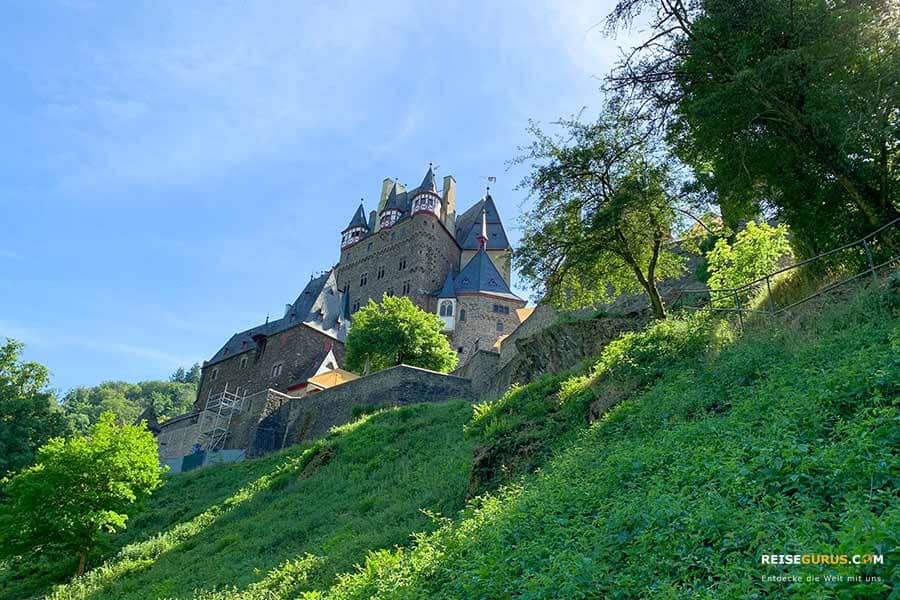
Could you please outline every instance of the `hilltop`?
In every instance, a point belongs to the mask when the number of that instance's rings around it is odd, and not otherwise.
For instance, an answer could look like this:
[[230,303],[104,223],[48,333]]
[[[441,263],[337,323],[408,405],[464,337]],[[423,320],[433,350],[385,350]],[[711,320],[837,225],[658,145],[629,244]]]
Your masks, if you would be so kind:
[[[779,596],[885,597],[897,573],[891,556],[900,524],[896,485],[900,381],[900,297],[894,284],[812,304],[783,320],[759,321],[740,331],[726,321],[702,315],[674,318],[619,337],[593,359],[569,372],[544,376],[493,401],[473,406],[462,402],[417,405],[370,414],[315,443],[295,446],[269,457],[172,476],[125,532],[93,557],[94,570],[77,582],[57,588],[53,598],[340,598],[599,597],[724,598]],[[762,553],[884,553],[886,566],[780,567],[759,564]],[[41,592],[46,574],[38,564],[30,574],[0,570],[2,598],[20,598]],[[870,583],[782,583],[761,580],[764,575],[835,574],[881,577]]]

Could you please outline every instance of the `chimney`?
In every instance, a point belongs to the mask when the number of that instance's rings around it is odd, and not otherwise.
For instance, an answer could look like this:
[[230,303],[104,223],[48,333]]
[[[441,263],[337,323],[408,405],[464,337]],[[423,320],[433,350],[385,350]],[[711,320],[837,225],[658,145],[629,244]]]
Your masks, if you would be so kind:
[[369,220],[369,228],[372,232],[376,231],[376,224],[377,214],[375,210],[371,210],[373,211],[370,211]]
[[284,316],[287,317],[290,313],[293,307],[293,305],[291,304],[285,304],[285,309]]
[[451,232],[455,232],[455,203],[456,183],[453,175],[448,175],[443,178],[442,205],[442,212],[441,217],[447,228]]

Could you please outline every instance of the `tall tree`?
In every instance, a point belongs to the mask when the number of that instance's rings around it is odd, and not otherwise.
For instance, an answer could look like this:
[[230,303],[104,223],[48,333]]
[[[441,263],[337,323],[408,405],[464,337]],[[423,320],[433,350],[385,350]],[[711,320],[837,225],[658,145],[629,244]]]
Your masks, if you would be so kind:
[[448,372],[456,366],[458,358],[450,346],[447,337],[441,333],[443,325],[437,315],[421,310],[406,297],[390,297],[385,295],[381,303],[372,301],[354,314],[352,324],[347,336],[345,361],[349,369],[361,374],[367,369],[375,371],[403,364],[444,372]]
[[533,124],[532,129],[535,140],[518,162],[531,164],[532,171],[521,184],[536,200],[535,206],[522,217],[525,231],[517,256],[518,265],[526,278],[557,306],[573,308],[605,302],[614,293],[642,291],[646,293],[654,316],[661,319],[667,314],[657,286],[659,279],[676,275],[682,271],[681,261],[667,246],[676,217],[679,195],[671,163],[666,157],[652,153],[653,144],[639,124],[620,114],[608,112],[592,123],[571,120],[558,123],[565,129],[561,135],[549,135]]
[[36,362],[26,362],[21,360],[22,343],[8,338],[0,350],[0,478],[12,471],[16,471],[32,463],[38,448],[50,439],[68,433],[65,420],[58,406],[53,392],[48,389],[49,373],[46,367]]
[[46,555],[71,555],[77,562],[76,574],[84,573],[87,557],[102,532],[112,532],[124,528],[129,517],[149,494],[161,484],[162,469],[159,464],[155,437],[142,426],[117,426],[115,416],[108,412],[103,414],[86,437],[54,438],[38,450],[38,463],[16,474],[6,486],[7,501],[0,505],[0,558],[11,559],[35,553]]
[[894,0],[746,0],[620,0],[608,20],[613,27],[627,26],[642,13],[650,14],[650,35],[621,62],[607,80],[622,101],[638,108],[667,130],[680,157],[696,169],[698,177],[718,193],[729,226],[757,211],[760,205],[773,206],[790,225],[804,253],[814,253],[898,217],[900,127],[900,15]]

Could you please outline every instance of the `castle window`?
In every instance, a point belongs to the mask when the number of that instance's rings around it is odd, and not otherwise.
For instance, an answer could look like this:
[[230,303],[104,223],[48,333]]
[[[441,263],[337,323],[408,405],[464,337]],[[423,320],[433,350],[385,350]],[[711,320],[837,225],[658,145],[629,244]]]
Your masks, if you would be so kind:
[[495,304],[493,306],[493,312],[500,314],[509,314],[509,307],[507,306]]
[[407,262],[406,258],[402,258],[399,263],[399,269],[397,270],[404,270],[407,266]]
[[218,368],[214,368],[211,373],[210,379],[211,381],[216,380],[219,371]]
[[409,281],[405,281],[403,284],[402,293],[407,296],[410,292],[411,286]]
[[367,247],[367,251],[371,251],[374,243],[370,242]]
[[392,288],[388,288],[387,292],[387,296],[392,297],[395,295],[394,289]]
[[248,360],[249,359],[245,356],[246,357],[242,357],[240,361],[240,368],[242,369],[246,367]]
[[383,278],[385,273],[385,270],[383,266],[379,266],[381,267],[378,267],[377,275],[377,279],[379,280]]
[[366,286],[367,284],[367,271],[366,273],[362,273],[360,277],[360,287]]
[[439,312],[440,316],[445,317],[453,317],[453,302],[449,300],[445,300],[441,302]]
[[459,314],[459,320],[461,321],[465,321],[466,319],[466,310],[464,309],[460,309]]
[[463,352],[463,348],[464,347],[460,346],[457,349],[458,354]]
[[498,321],[496,325],[496,330],[498,333],[504,331],[504,324],[500,321]]
[[352,307],[351,312],[357,312],[360,308],[360,303],[357,299],[357,301],[355,301]]
[[276,364],[272,366],[271,375],[272,378],[277,377],[281,375],[283,368],[283,363],[276,363]]

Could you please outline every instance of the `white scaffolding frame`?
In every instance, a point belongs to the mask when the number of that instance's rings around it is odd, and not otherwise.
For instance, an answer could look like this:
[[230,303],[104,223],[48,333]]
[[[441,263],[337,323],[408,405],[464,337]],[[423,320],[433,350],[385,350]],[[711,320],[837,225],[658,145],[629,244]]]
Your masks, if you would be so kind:
[[204,410],[200,418],[200,427],[197,442],[203,450],[210,451],[221,450],[224,446],[233,416],[241,412],[246,398],[246,388],[242,396],[237,393],[238,389],[234,391],[229,391],[227,381],[224,390],[215,394],[210,391]]

